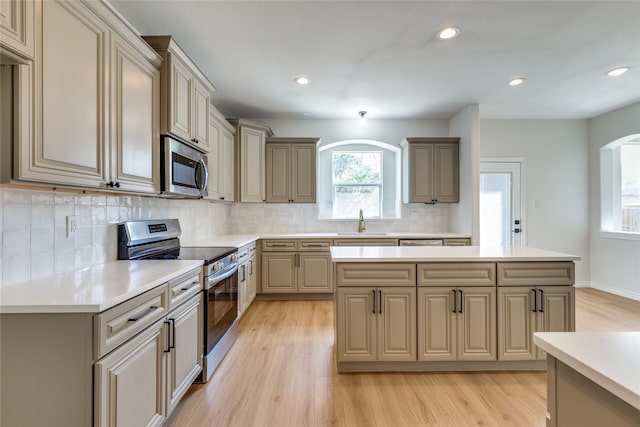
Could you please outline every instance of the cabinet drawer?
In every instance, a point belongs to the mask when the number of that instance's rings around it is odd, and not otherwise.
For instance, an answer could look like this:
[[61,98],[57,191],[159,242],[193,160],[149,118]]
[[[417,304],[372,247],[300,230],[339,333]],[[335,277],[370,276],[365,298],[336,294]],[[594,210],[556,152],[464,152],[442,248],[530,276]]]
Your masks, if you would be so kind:
[[336,286],[368,286],[372,287],[381,286],[416,286],[416,268],[415,264],[400,264],[380,263],[376,264],[364,263],[343,263],[336,266]]
[[444,239],[443,244],[445,246],[468,246],[471,244],[470,239],[462,238],[451,238],[447,239]]
[[514,262],[512,263],[498,263],[498,285],[505,286],[533,286],[573,285],[575,282],[575,266],[573,262]]
[[496,267],[495,263],[423,263],[417,265],[417,286],[496,286]]
[[200,279],[201,271],[203,271],[199,268],[193,270],[170,281],[169,282],[169,307],[172,308],[177,306],[188,299],[192,296],[198,294],[202,289],[202,282]]
[[295,251],[297,248],[297,240],[262,240],[262,251]]
[[98,359],[106,354],[164,316],[168,310],[168,289],[167,285],[161,285],[145,293],[94,316],[94,358]]
[[332,241],[330,240],[312,240],[298,240],[298,251],[329,251],[330,245],[331,247]]

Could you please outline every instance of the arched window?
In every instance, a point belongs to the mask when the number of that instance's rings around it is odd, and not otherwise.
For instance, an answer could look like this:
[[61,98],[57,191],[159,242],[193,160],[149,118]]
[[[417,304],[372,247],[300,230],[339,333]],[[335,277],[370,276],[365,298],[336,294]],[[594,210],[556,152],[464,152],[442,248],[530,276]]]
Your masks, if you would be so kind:
[[340,219],[357,218],[361,208],[366,218],[399,218],[400,198],[400,148],[383,142],[370,140],[347,140],[333,143],[320,147],[318,165],[318,205],[320,218]]
[[601,230],[605,232],[632,233],[640,233],[640,134],[634,134],[619,139],[608,144],[600,149],[601,173]]

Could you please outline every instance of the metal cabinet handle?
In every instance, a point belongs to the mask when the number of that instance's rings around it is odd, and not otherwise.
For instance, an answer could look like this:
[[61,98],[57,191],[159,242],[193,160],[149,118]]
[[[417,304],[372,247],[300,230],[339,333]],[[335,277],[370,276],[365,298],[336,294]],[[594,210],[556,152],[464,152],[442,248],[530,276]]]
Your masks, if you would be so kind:
[[452,291],[453,295],[453,307],[452,312],[455,313],[457,312],[457,292],[454,288]]
[[540,294],[540,308],[538,311],[541,313],[545,312],[544,311],[544,294],[542,289],[539,290]]
[[253,260],[250,260],[249,263],[249,274],[252,275],[253,275]]
[[375,314],[376,312],[376,295],[375,290],[376,289],[372,290],[373,300],[372,309],[372,313]]
[[158,307],[156,306],[150,306],[146,311],[138,316],[137,317],[129,318],[128,321],[135,322],[140,320],[152,313],[154,311],[158,309]]
[[533,300],[532,312],[536,312],[537,310],[537,293],[536,289],[532,289],[533,297],[534,297]]
[[382,307],[383,303],[382,294],[382,290],[379,290],[379,300],[380,298],[379,305],[379,314],[382,314]]
[[461,290],[459,290],[460,294],[460,302],[459,313],[463,313],[463,291]]
[[171,341],[169,347],[171,349],[175,349],[175,319],[171,318],[169,320],[171,323]]
[[197,281],[193,281],[190,285],[191,286],[184,287],[180,289],[183,291],[188,291],[199,285],[199,282]]
[[163,348],[163,352],[167,353],[170,352],[171,348],[170,347],[170,336],[171,332],[170,327],[170,322],[166,321],[162,322],[169,327],[166,328],[166,346],[164,350]]

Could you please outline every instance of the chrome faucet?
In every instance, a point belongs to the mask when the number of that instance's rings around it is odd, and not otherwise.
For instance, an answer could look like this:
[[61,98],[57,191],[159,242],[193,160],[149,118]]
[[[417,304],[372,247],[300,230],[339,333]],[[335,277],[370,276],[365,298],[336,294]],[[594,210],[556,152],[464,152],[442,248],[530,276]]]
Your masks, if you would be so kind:
[[360,209],[359,214],[359,219],[358,232],[361,233],[364,231],[365,231],[366,227],[363,215],[363,213],[362,209]]

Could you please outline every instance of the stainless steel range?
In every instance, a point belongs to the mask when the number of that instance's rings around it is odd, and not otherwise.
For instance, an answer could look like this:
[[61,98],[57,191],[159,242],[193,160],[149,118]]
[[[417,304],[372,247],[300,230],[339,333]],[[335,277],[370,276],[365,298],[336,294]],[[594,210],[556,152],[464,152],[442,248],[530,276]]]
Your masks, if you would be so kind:
[[204,317],[203,330],[203,371],[197,382],[207,382],[220,362],[235,341],[237,334],[236,324],[238,309],[238,299],[237,288],[238,280],[237,247],[181,247],[179,238],[181,231],[178,219],[157,220],[130,221],[118,224],[118,259],[125,260],[166,259],[177,259],[200,260],[204,261],[203,270],[204,287],[203,294]]

